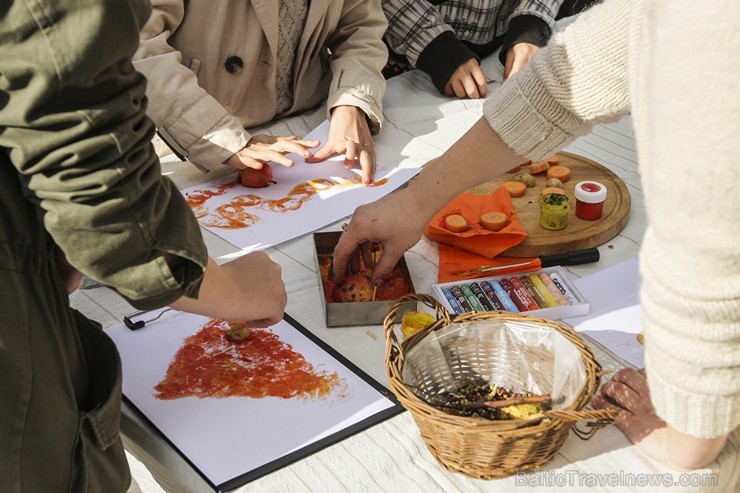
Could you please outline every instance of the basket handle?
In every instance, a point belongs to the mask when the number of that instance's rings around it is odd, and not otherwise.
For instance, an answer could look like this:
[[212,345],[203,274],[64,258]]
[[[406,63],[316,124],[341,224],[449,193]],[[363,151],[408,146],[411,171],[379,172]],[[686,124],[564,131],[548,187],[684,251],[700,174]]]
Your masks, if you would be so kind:
[[[395,334],[394,330],[397,314],[404,304],[410,301],[420,301],[434,309],[437,320],[443,320],[445,326],[451,323],[451,318],[449,313],[434,297],[424,294],[412,294],[401,297],[395,305],[390,310],[384,321],[386,348],[386,368],[393,359],[400,358],[401,362],[404,358],[402,347]],[[421,330],[427,332],[432,330],[438,326],[436,323]]]
[[546,413],[549,417],[554,417],[566,422],[575,422],[585,420],[593,420],[586,423],[586,430],[580,429],[577,425],[573,425],[572,430],[581,440],[589,440],[599,430],[614,423],[617,418],[617,410],[602,410],[568,411],[564,410],[553,410]]

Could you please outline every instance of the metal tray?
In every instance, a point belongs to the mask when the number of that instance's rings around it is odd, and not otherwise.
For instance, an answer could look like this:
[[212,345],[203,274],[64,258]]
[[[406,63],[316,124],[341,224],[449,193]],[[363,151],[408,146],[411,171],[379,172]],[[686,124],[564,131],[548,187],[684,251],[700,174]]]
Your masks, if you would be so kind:
[[[327,327],[336,327],[366,325],[381,325],[391,308],[396,304],[396,300],[332,303],[327,302],[324,295],[324,289],[319,262],[319,256],[333,253],[334,249],[340,238],[342,232],[313,233],[315,251],[314,260],[320,288],[319,292],[324,313]],[[409,294],[415,294],[415,289],[404,257],[400,258],[398,265],[411,287]],[[408,312],[416,310],[416,302],[408,301],[399,310],[397,316],[401,317]]]

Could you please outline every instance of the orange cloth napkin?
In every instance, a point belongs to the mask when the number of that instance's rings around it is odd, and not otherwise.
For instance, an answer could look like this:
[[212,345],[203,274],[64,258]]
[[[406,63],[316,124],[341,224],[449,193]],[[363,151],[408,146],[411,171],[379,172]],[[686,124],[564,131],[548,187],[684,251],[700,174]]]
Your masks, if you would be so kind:
[[[509,194],[503,187],[499,187],[496,191],[489,195],[464,193],[455,198],[434,216],[425,230],[425,234],[430,240],[449,245],[480,255],[491,258],[508,249],[518,244],[526,238],[527,234],[517,217]],[[487,212],[503,212],[509,216],[509,224],[501,230],[496,232],[483,228],[479,223],[480,216]],[[469,225],[468,230],[459,233],[451,232],[444,228],[444,219],[451,214],[461,214],[467,221]]]
[[[439,267],[438,282],[443,283],[483,277],[492,277],[509,273],[537,270],[541,268],[541,262],[539,258],[526,258],[498,256],[494,258],[490,258],[482,256],[440,243],[439,248]],[[453,274],[457,272],[487,267],[509,266],[507,265],[526,264],[489,272],[460,275]]]

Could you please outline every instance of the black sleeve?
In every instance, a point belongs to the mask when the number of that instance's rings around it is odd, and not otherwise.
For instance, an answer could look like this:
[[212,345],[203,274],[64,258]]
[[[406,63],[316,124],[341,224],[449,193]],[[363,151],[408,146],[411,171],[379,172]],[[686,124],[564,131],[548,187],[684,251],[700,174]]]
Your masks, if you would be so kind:
[[442,93],[447,82],[458,67],[467,61],[473,58],[479,61],[479,59],[463,42],[458,39],[452,31],[446,31],[437,37],[423,50],[418,58],[416,67],[426,73],[430,76],[435,87]]
[[547,22],[537,16],[529,15],[521,15],[511,19],[509,23],[508,29],[504,37],[502,46],[499,55],[499,61],[505,66],[506,54],[511,47],[515,44],[524,42],[533,44],[539,47],[545,46],[550,38],[552,31]]

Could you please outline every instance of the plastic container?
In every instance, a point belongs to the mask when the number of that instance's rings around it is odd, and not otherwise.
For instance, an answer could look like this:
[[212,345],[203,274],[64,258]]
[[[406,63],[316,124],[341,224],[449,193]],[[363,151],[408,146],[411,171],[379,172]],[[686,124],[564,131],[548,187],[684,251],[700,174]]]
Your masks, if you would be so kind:
[[603,207],[607,194],[607,190],[606,186],[598,182],[588,181],[583,181],[576,184],[575,188],[576,208],[575,214],[579,218],[585,220],[597,220],[602,217]]
[[[326,290],[325,281],[321,274],[320,257],[332,254],[342,232],[322,232],[313,234],[315,253],[314,260],[320,288],[319,292],[327,327],[331,328],[338,327],[364,325],[378,325],[382,324],[389,310],[396,304],[397,300],[372,301],[335,303],[327,302],[325,295]],[[402,256],[398,264],[410,288],[410,294],[415,293],[413,283],[404,257]],[[407,302],[399,312],[401,316],[411,311],[416,311],[416,302]]]
[[567,196],[556,193],[548,193],[541,197],[540,202],[540,218],[539,225],[545,229],[555,231],[564,229],[567,225],[568,213],[570,209],[569,200]]

